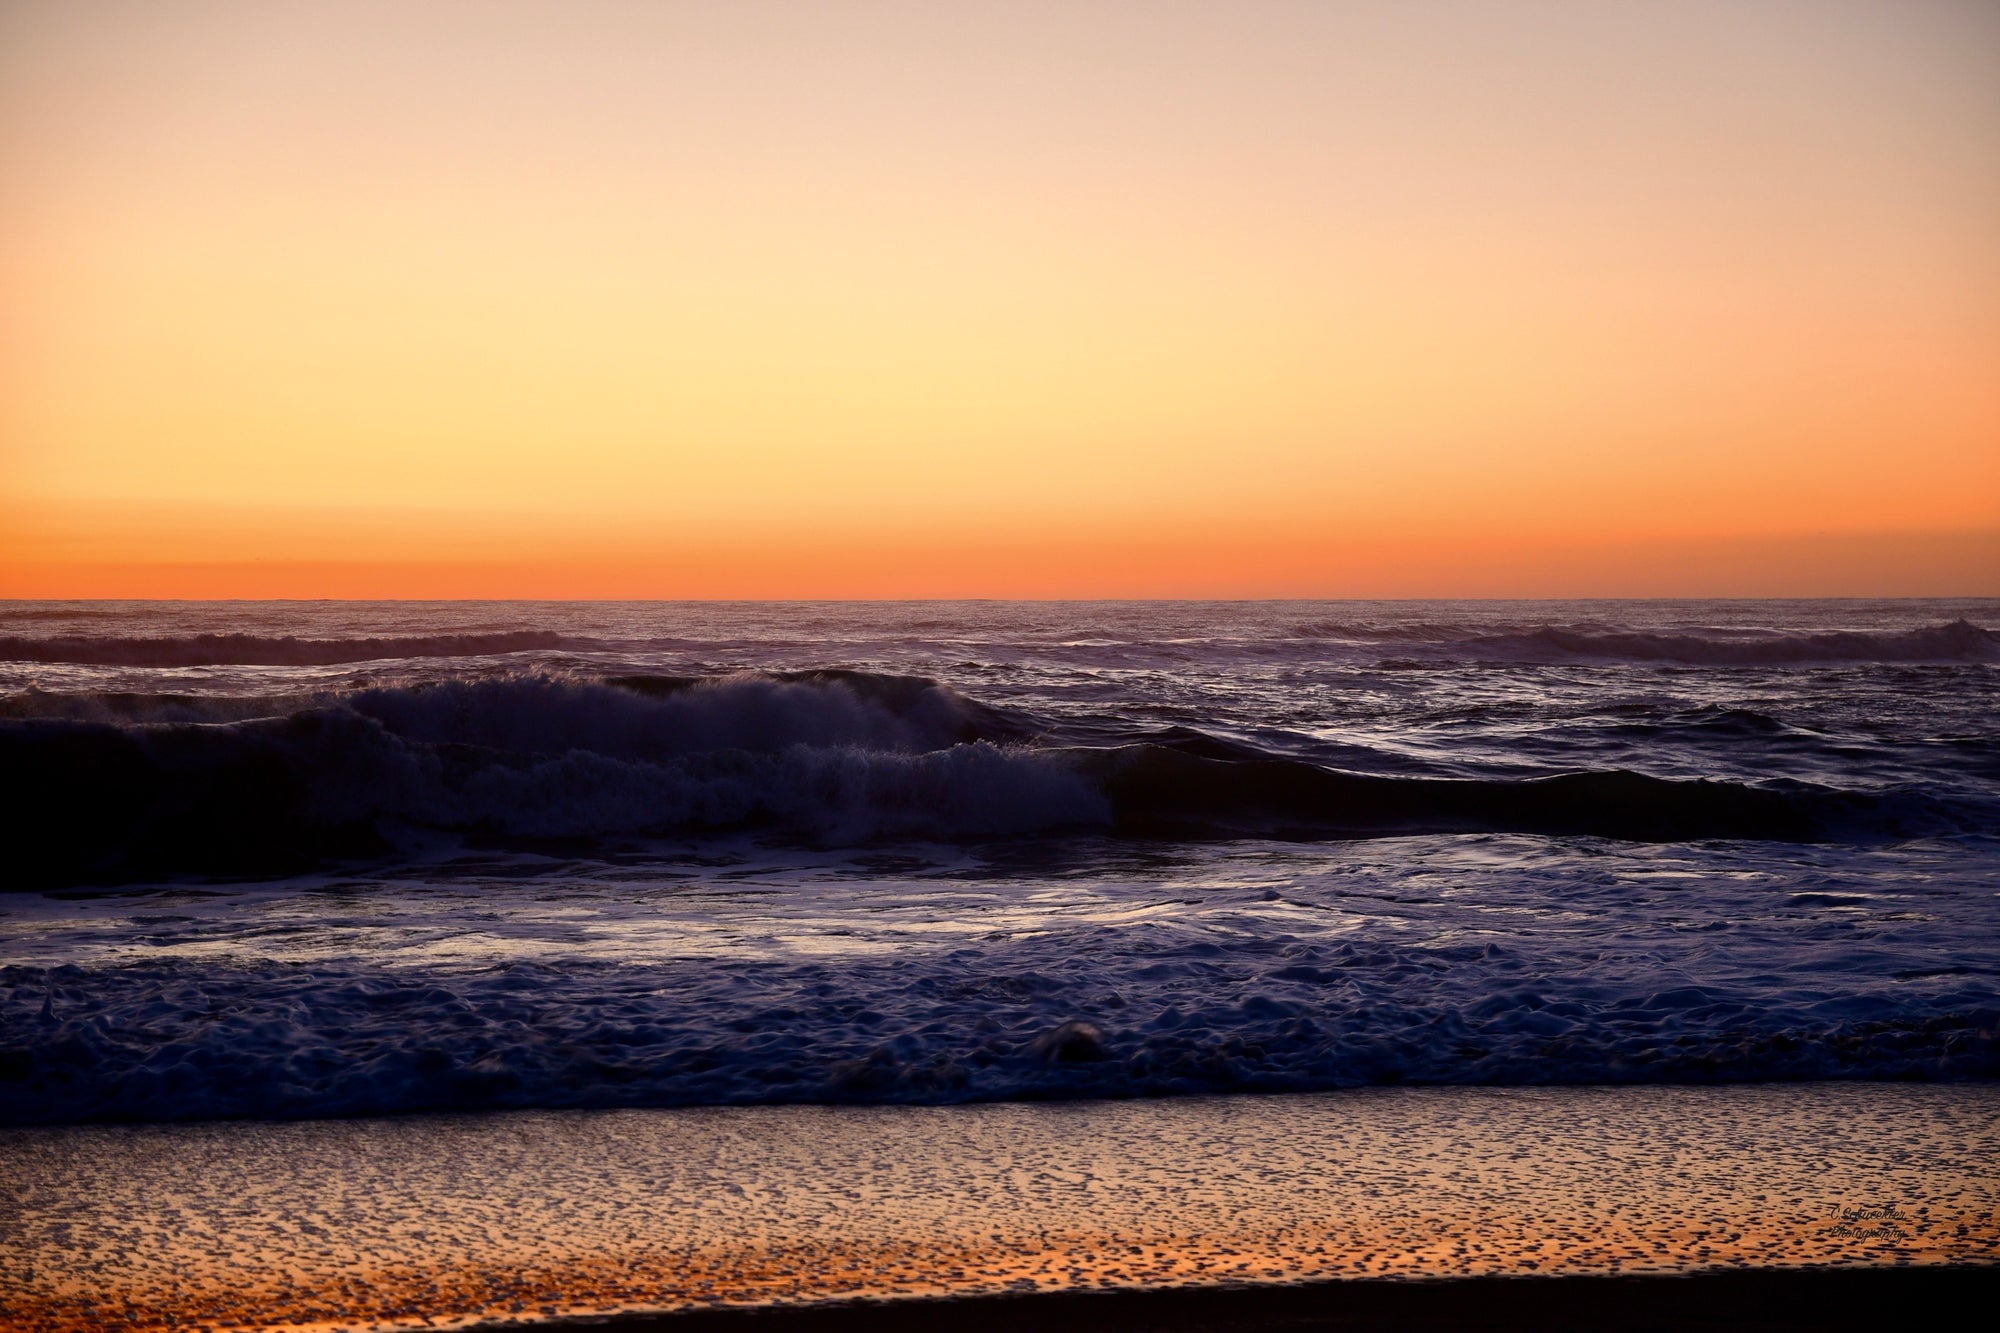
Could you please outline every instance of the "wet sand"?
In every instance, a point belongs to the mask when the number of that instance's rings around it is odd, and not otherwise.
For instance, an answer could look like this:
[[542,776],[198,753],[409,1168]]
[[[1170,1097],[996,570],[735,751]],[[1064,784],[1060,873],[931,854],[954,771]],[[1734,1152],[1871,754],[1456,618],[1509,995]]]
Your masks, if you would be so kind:
[[29,1330],[444,1326],[605,1319],[630,1326],[914,1327],[921,1323],[1217,1328],[1420,1325],[1794,1325],[1921,1305],[1971,1283],[1990,1293],[2000,1260],[2000,1085],[1803,1084],[1718,1088],[1376,1090],[1322,1095],[930,1108],[802,1107],[527,1113],[378,1120],[61,1128],[0,1131],[0,1325]]

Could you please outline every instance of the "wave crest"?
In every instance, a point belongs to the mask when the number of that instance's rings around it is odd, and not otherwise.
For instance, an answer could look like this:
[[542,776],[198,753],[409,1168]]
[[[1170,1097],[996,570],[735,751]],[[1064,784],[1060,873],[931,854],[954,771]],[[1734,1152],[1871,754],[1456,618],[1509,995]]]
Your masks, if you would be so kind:
[[1004,715],[924,679],[804,672],[785,677],[733,675],[654,692],[546,675],[361,690],[275,717],[129,725],[43,716],[0,723],[0,770],[37,777],[3,815],[27,885],[170,875],[284,873],[330,858],[388,854],[399,828],[412,825],[520,839],[617,837],[724,828],[761,828],[840,842],[880,837],[989,835],[1106,823],[1109,811],[1093,785],[1055,757],[995,744],[1021,728]]
[[928,679],[847,670],[695,678],[522,675],[362,689],[295,700],[274,715],[243,716],[272,700],[221,699],[126,706],[124,717],[61,715],[62,695],[33,695],[31,714],[0,722],[0,771],[30,777],[0,815],[20,885],[115,881],[180,874],[281,875],[333,858],[391,855],[412,828],[450,830],[504,840],[609,839],[747,829],[844,844],[877,838],[1041,835],[1085,828],[1150,839],[1257,837],[1337,838],[1503,831],[1647,841],[1867,837],[1954,826],[1949,812],[1918,799],[1597,771],[1527,779],[1352,774],[1180,728],[1116,739],[979,703]]

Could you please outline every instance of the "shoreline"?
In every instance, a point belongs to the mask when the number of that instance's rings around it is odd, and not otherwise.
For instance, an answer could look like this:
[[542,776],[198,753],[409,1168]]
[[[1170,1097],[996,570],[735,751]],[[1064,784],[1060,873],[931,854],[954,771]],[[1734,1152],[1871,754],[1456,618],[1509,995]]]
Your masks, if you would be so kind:
[[1371,1089],[1345,1093],[941,1107],[769,1107],[465,1115],[370,1120],[66,1127],[1,1131],[0,1320],[22,1330],[523,1328],[889,1328],[933,1323],[1239,1329],[1344,1320],[1356,1326],[1635,1324],[1674,1309],[1673,1327],[1710,1308],[1725,1327],[1842,1322],[1859,1307],[1892,1311],[2000,1274],[2000,1084],[1794,1084],[1691,1087]]
[[1016,1333],[1028,1321],[1043,1328],[1244,1333],[1312,1328],[1445,1330],[1814,1329],[1904,1322],[1917,1302],[1941,1308],[2000,1298],[2000,1262],[1919,1267],[1753,1269],[1662,1275],[1364,1279],[1333,1279],[1272,1286],[1231,1286],[948,1297],[914,1297],[563,1318],[474,1324],[466,1333],[516,1333],[525,1327],[557,1333],[922,1333],[948,1322],[956,1333]]

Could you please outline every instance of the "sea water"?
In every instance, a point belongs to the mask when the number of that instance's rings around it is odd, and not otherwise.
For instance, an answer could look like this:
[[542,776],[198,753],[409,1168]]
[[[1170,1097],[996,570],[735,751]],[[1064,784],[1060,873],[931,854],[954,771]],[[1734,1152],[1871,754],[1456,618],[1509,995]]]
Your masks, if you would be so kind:
[[757,603],[0,603],[0,1122],[303,1117],[522,1107],[957,1101],[1303,1090],[1386,1084],[1568,1084],[2000,1078],[2000,601],[1755,602]]

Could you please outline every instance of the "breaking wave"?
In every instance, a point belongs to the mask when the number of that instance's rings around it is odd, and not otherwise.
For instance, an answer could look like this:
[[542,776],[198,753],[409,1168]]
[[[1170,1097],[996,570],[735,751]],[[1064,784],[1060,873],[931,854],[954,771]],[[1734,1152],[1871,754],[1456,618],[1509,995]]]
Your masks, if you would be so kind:
[[[710,677],[636,676],[597,680],[529,674],[354,690],[261,717],[244,715],[269,700],[113,697],[123,722],[96,696],[33,695],[27,715],[0,722],[0,771],[33,776],[5,809],[5,833],[20,886],[120,881],[174,874],[281,875],[330,859],[392,856],[413,830],[447,830],[499,840],[600,840],[741,829],[843,845],[887,837],[997,837],[1093,830],[1154,839],[1241,837],[1347,838],[1418,833],[1511,831],[1655,841],[1713,838],[1809,840],[1950,824],[1935,805],[1810,787],[1671,780],[1616,770],[1493,780],[1348,774],[1178,727],[1114,745],[1079,743],[1084,734],[972,700],[926,678],[828,670]],[[58,715],[65,697],[82,717]]]
[[127,725],[42,717],[0,723],[0,769],[39,778],[7,811],[7,833],[28,886],[178,873],[279,874],[329,858],[387,855],[406,827],[456,830],[510,839],[587,839],[725,828],[766,828],[840,843],[878,837],[1001,834],[1105,821],[1104,801],[1085,779],[1048,756],[1002,748],[980,730],[1007,731],[1007,719],[927,680],[824,672],[721,677],[699,683],[647,677],[614,684],[534,675],[353,691],[332,702],[282,715],[241,720]]

